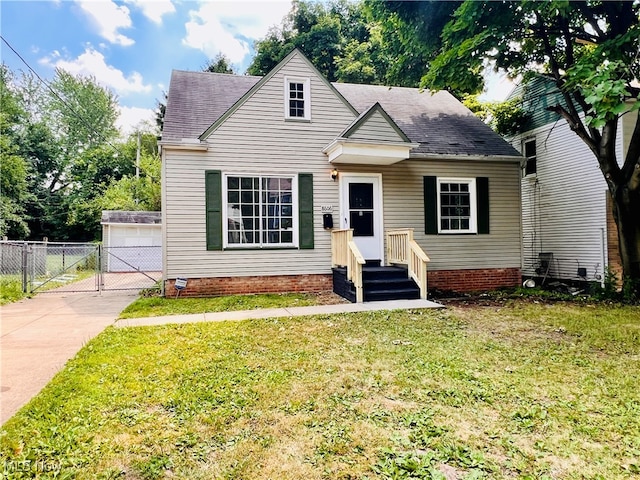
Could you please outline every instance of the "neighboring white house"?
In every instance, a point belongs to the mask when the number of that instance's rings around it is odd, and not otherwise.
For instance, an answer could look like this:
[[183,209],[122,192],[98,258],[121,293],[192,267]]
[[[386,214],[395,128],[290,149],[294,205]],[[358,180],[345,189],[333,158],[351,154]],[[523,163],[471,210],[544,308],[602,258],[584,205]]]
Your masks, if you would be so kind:
[[[520,97],[529,117],[523,132],[512,139],[512,145],[523,153],[522,178],[523,276],[536,277],[540,280],[558,279],[566,281],[602,281],[607,267],[620,275],[621,270],[618,249],[617,233],[609,205],[608,190],[596,158],[586,145],[569,127],[565,120],[546,108],[564,102],[553,80],[543,76],[537,76],[528,83],[516,87],[510,98]],[[617,155],[622,163],[637,116],[635,112],[622,117],[616,147]]]
[[[333,266],[344,266],[347,254],[384,266],[394,263],[390,239],[396,229],[411,231],[417,246],[429,256],[428,271],[429,288],[464,291],[519,285],[521,278],[520,154],[447,92],[430,93],[418,89],[328,82],[299,50],[294,50],[266,76],[260,77],[181,71],[172,71],[162,138],[162,203],[165,294],[173,295],[175,278],[189,278],[185,295],[198,295],[257,292],[330,290],[335,279]],[[343,232],[353,231],[353,243],[338,241]]]
[[157,272],[162,271],[162,235],[161,212],[135,211],[103,211],[101,220],[102,228],[103,258],[108,272],[130,272],[134,271]]

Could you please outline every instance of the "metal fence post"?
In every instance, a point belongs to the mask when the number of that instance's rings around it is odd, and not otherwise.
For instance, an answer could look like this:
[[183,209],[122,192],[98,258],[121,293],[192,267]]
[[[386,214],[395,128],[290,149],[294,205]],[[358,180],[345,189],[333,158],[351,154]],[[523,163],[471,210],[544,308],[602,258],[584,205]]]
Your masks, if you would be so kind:
[[24,243],[22,250],[22,264],[21,268],[22,278],[22,289],[23,293],[28,293],[28,248],[29,248],[28,244]]
[[103,289],[103,273],[102,256],[103,252],[102,249],[103,245],[99,242],[97,249],[97,253],[96,270],[98,282],[98,292],[101,293]]

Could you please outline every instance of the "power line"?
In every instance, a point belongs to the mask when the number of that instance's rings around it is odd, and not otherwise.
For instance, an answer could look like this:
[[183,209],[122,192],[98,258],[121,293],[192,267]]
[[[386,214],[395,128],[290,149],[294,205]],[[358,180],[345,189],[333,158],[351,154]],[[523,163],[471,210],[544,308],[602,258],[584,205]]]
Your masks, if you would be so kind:
[[72,106],[56,92],[50,84],[40,76],[36,70],[32,67],[8,41],[2,34],[0,37],[7,46],[26,66],[37,78],[77,119],[81,121],[84,126],[92,133],[96,136],[100,138],[117,153],[124,156],[124,153],[119,148],[112,144],[110,140],[97,130],[84,117],[74,110]]

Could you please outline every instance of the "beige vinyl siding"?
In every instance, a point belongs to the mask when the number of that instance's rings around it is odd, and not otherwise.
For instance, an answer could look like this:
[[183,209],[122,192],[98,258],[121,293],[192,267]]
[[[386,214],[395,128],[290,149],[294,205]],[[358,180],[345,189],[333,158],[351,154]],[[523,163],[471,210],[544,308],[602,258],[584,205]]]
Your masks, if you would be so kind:
[[587,279],[595,279],[596,274],[602,275],[604,269],[603,248],[604,248],[602,230],[606,225],[606,185],[594,155],[564,121],[530,131],[513,141],[514,147],[521,149],[520,139],[535,136],[537,145],[537,175],[522,177],[523,245],[523,264],[530,269],[531,264],[537,260],[539,252],[551,252],[557,260],[554,266],[562,278],[577,278],[577,267],[587,268]]
[[[338,184],[330,179],[331,166],[321,150],[355,119],[355,115],[298,55],[293,57],[208,137],[209,152],[165,151],[166,211],[166,276],[171,279],[178,276],[197,277],[301,274],[327,274],[331,273],[330,233],[322,228],[321,205],[333,205],[337,212],[339,195]],[[220,170],[224,173],[251,174],[285,174],[312,173],[314,182],[314,222],[315,248],[311,250],[283,249],[246,249],[215,251],[206,251],[204,172],[210,169]],[[284,120],[284,76],[310,78],[311,110],[311,121]]]
[[399,142],[405,141],[387,121],[380,112],[376,112],[349,136],[350,139],[378,141]]
[[[464,161],[457,160],[445,161],[429,159],[404,160],[388,167],[342,166],[341,172],[381,173],[383,189],[384,229],[405,228],[414,228],[414,238],[431,259],[428,270],[474,269],[491,268],[519,268],[521,264],[519,166],[517,162],[506,163],[502,162]],[[490,217],[490,234],[453,234],[425,235],[423,181],[423,176],[466,178],[489,177]]]
[[622,148],[622,152],[618,154],[620,155],[619,163],[621,166],[624,162],[635,126],[638,119],[638,110],[623,115],[621,119],[622,123],[622,127],[619,131],[621,132],[621,142],[619,142]]

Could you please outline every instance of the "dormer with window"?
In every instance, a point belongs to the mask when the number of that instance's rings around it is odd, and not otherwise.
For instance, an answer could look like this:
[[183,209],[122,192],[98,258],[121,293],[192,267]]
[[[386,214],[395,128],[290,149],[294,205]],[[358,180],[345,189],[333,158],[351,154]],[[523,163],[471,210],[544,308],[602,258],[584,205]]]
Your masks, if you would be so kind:
[[285,103],[284,107],[285,113],[285,119],[291,120],[311,121],[310,78],[303,78],[285,77]]

